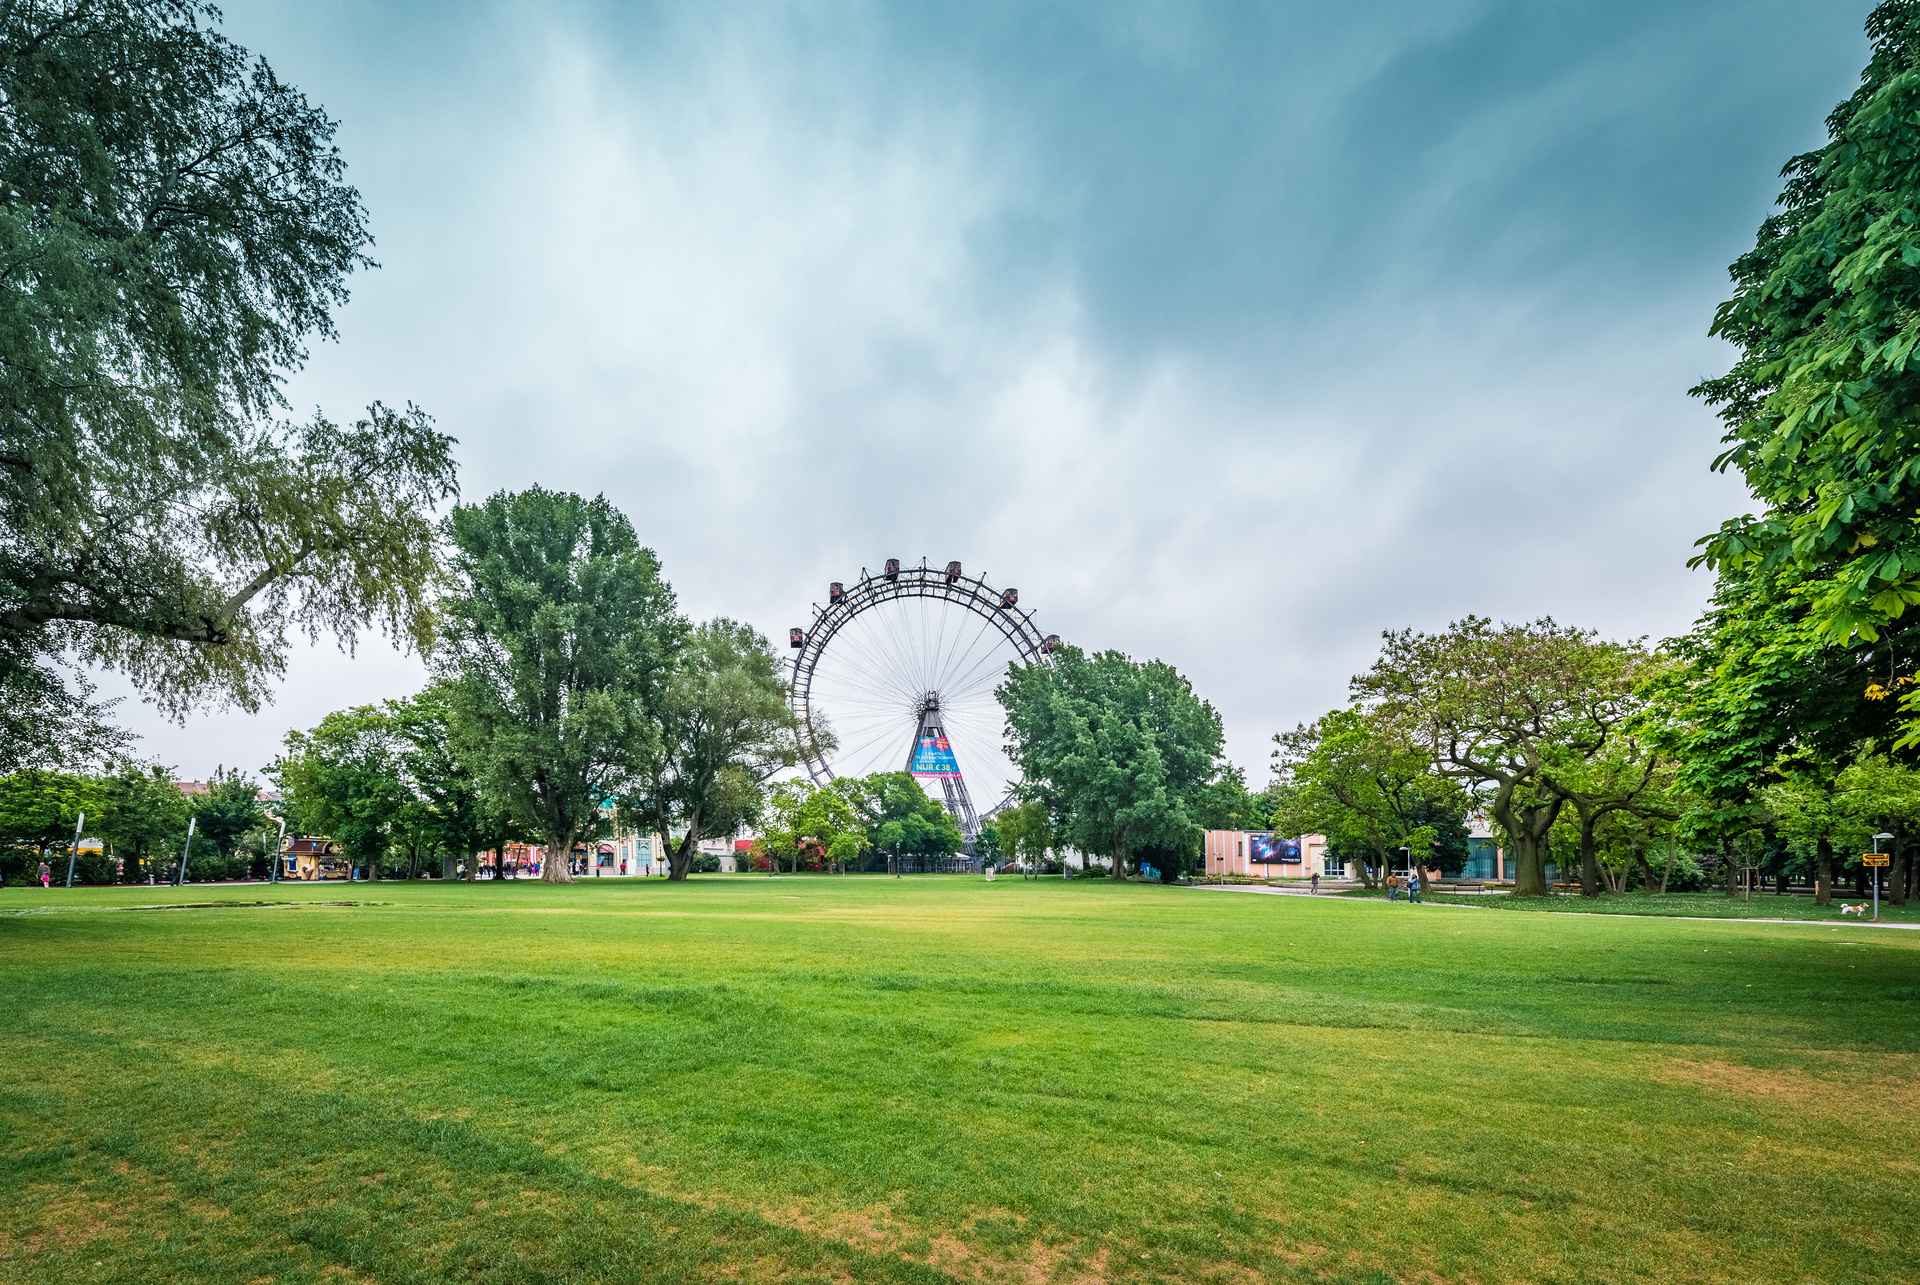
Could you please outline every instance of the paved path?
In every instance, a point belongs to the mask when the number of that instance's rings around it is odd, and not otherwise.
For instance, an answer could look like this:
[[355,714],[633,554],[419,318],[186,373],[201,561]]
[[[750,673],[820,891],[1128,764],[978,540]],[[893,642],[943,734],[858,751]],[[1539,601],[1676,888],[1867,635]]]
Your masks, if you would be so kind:
[[[1769,917],[1642,915],[1602,912],[1552,911],[1543,913],[1612,918],[1631,917],[1668,919],[1693,922],[1740,923],[1773,923],[1824,926],[1832,928],[1851,927],[1920,930],[1920,923],[1899,923],[1851,917],[1841,921],[1796,919]],[[1196,884],[1191,887],[1219,892],[1237,892],[1300,897],[1338,897],[1338,893],[1329,891],[1315,894],[1306,891],[1249,885]],[[1448,909],[1489,909],[1493,907],[1452,902],[1422,902],[1423,906]]]

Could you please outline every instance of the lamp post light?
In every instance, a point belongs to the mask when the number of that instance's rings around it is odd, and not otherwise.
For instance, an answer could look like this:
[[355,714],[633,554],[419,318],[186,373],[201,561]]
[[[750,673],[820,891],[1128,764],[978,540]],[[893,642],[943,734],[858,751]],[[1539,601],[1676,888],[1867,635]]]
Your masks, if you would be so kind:
[[[1873,917],[1877,921],[1879,917],[1878,912],[1878,895],[1880,880],[1880,866],[1876,864],[1873,868],[1873,888],[1874,908]],[[1878,843],[1884,839],[1891,839],[1895,837],[1891,832],[1882,832],[1873,835],[1874,853],[1878,856]]]

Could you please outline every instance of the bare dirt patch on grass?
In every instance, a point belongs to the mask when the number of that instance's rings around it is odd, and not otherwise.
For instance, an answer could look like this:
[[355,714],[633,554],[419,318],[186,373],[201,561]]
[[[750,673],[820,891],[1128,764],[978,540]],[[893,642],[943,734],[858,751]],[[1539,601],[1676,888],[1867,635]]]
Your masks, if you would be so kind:
[[1018,1255],[985,1251],[967,1240],[967,1231],[984,1217],[1009,1218],[1018,1223],[1028,1221],[1019,1215],[975,1213],[948,1230],[935,1230],[910,1226],[884,1206],[822,1214],[799,1206],[755,1209],[757,1214],[771,1224],[871,1254],[921,1263],[956,1279],[1005,1285],[1106,1285],[1108,1249],[1103,1247],[1088,1255],[1079,1243],[1053,1244],[1035,1235]]
[[1920,1085],[1911,1074],[1886,1075],[1886,1058],[1877,1059],[1873,1065],[1835,1065],[1830,1073],[1818,1074],[1802,1069],[1767,1069],[1722,1061],[1673,1058],[1654,1070],[1654,1078],[1666,1083],[1706,1088],[1752,1100],[1768,1101],[1822,1114],[1855,1115],[1862,1113],[1909,1116],[1920,1108]]

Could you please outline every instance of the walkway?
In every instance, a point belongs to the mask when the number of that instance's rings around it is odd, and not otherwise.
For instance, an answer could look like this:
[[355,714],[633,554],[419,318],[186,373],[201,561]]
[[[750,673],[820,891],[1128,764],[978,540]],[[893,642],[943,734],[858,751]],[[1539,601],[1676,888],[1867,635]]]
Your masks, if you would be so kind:
[[[1851,917],[1843,921],[1768,917],[1640,915],[1617,912],[1571,911],[1539,912],[1587,917],[1626,918],[1653,918],[1692,922],[1741,923],[1773,923],[1852,928],[1857,927],[1920,930],[1920,923],[1898,923]],[[1223,892],[1237,892],[1302,897],[1319,897],[1338,896],[1337,892],[1324,891],[1316,894],[1301,890],[1245,885],[1196,884],[1190,887]],[[1487,906],[1448,902],[1422,902],[1424,906],[1454,909],[1492,909]]]

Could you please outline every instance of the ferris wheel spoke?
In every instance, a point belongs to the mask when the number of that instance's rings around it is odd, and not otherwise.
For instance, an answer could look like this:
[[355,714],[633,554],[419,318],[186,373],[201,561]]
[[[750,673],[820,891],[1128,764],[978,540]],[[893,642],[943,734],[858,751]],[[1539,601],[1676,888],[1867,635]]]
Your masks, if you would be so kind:
[[877,612],[880,627],[886,634],[889,659],[905,687],[911,689],[908,694],[910,699],[917,699],[919,694],[919,675],[914,671],[913,644],[907,627],[909,622],[901,613],[901,609],[907,607],[907,600],[896,600],[878,607]]
[[[971,638],[967,634],[967,625],[983,626],[989,622],[970,620],[961,622],[960,627],[954,631],[951,645],[944,647],[935,660],[935,690],[944,690],[958,655],[970,654],[977,645],[980,634],[977,626]],[[965,651],[960,650],[965,640]]]
[[[938,689],[943,692],[958,685],[955,681],[955,675],[990,633],[996,633],[992,619],[983,619],[966,649],[944,665],[938,680]],[[975,665],[993,664],[1001,649],[996,644],[1001,640],[996,638],[989,644],[985,654],[975,661]]]
[[904,748],[912,739],[913,727],[897,724],[882,728],[865,739],[851,751],[838,756],[855,765],[868,765],[877,758],[876,752],[889,740],[897,742]]
[[904,703],[910,703],[915,697],[914,683],[911,675],[902,663],[898,651],[889,640],[875,635],[870,629],[848,639],[855,662],[865,667],[879,685],[889,688],[894,696]]
[[987,654],[952,685],[957,696],[964,693],[969,695],[990,685],[997,686],[1008,667],[1009,658],[1001,656],[997,651]]
[[911,702],[912,696],[909,683],[894,660],[886,652],[871,645],[871,639],[849,639],[846,653],[840,658],[846,669],[854,672],[840,677],[845,685],[859,685],[885,694],[897,704]]

